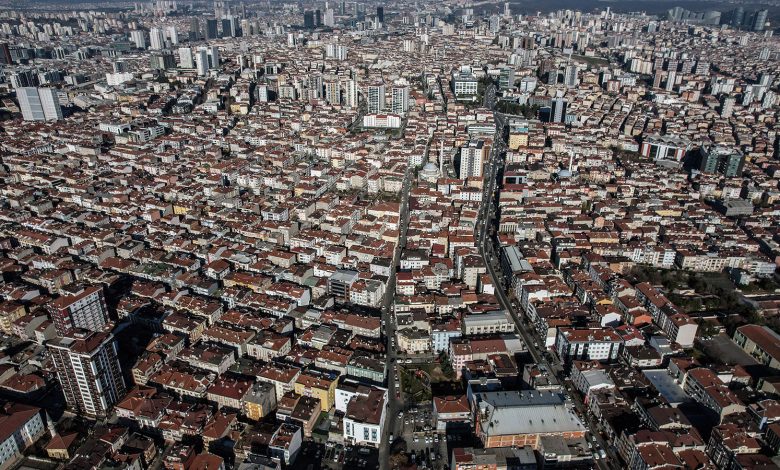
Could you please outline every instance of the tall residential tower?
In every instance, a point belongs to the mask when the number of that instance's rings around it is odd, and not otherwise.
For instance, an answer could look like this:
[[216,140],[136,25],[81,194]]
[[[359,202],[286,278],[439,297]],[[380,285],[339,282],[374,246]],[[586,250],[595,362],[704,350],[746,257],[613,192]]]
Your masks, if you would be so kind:
[[125,384],[122,376],[114,337],[109,333],[78,332],[69,337],[60,337],[53,340],[47,345],[53,361],[59,382],[69,408],[89,416],[102,417],[109,415],[111,409],[125,394]]

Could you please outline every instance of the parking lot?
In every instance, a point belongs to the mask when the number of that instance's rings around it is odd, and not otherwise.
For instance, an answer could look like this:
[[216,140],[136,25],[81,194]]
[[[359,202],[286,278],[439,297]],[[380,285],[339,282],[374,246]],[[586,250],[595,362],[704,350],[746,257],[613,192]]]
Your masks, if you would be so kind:
[[378,454],[377,449],[369,447],[346,446],[339,444],[328,442],[316,453],[310,456],[312,461],[318,462],[321,468],[334,469],[333,470],[351,467],[359,467],[362,469],[370,470],[379,469]]
[[403,439],[406,445],[406,451],[413,456],[414,462],[420,466],[424,465],[429,468],[443,468],[446,464],[447,447],[445,434],[436,431],[433,421],[431,405],[422,405],[411,408],[401,413],[397,418],[400,425],[400,436],[393,436]]
[[[299,453],[294,463],[291,468],[298,470],[317,470],[331,468],[335,468],[328,466],[326,461],[322,457],[324,450],[324,445],[311,441],[305,441],[302,445]],[[310,462],[312,466],[309,468]]]

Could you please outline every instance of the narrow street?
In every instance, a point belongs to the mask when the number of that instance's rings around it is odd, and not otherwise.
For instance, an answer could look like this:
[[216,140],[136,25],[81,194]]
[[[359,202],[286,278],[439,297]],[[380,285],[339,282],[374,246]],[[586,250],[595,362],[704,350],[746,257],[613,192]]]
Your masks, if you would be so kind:
[[[499,188],[496,188],[499,169],[504,164],[503,156],[506,151],[506,144],[503,137],[503,130],[508,121],[508,117],[502,113],[494,112],[496,123],[496,135],[485,177],[485,193],[477,227],[477,236],[480,253],[483,258],[494,285],[497,298],[504,309],[510,313],[518,332],[523,340],[534,363],[542,365],[555,374],[562,387],[566,383],[562,365],[558,360],[550,361],[546,360],[542,349],[543,343],[535,343],[533,332],[527,330],[507,295],[507,283],[503,278],[503,273],[495,267],[499,262],[500,253],[494,239],[488,232],[488,227],[494,223]],[[564,386],[564,392],[580,415],[584,417],[585,424],[596,438],[598,445],[607,452],[608,458],[594,460],[595,464],[601,469],[619,468],[617,457],[609,445],[596,430],[585,406],[576,394],[576,390],[566,391]]]
[[392,262],[391,271],[382,305],[382,320],[384,327],[386,354],[386,372],[388,400],[388,404],[386,412],[385,427],[382,434],[383,438],[379,450],[380,469],[388,469],[390,447],[391,447],[390,435],[397,436],[400,428],[397,418],[398,411],[403,409],[402,392],[395,384],[397,379],[395,370],[397,362],[397,357],[393,342],[395,335],[395,325],[393,321],[392,309],[395,293],[396,273],[401,253],[406,243],[406,236],[409,220],[409,198],[412,182],[411,170],[407,169],[404,179],[400,210],[399,242],[396,248]]

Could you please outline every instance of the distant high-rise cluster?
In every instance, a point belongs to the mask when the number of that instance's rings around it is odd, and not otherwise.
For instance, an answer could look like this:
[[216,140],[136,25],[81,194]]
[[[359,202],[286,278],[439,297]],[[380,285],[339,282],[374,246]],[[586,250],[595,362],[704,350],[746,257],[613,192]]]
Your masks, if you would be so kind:
[[737,1],[721,13],[707,3],[647,4],[647,14],[619,0],[608,7],[528,10],[529,2],[282,0],[137,1],[132,8],[15,0],[0,10],[0,311],[0,470],[23,468],[127,470],[272,470],[281,468],[483,470],[489,468],[772,469],[780,454],[780,130],[780,39],[774,36],[775,7]]
[[746,11],[744,7],[739,6],[730,12],[730,17],[729,24],[735,28],[756,31],[763,31],[765,30],[768,18],[768,9],[763,9]]

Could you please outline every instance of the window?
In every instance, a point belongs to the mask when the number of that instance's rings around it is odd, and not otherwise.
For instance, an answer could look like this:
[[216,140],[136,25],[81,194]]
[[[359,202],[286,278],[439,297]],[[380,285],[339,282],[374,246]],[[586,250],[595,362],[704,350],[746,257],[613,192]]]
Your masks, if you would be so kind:
[[366,442],[369,438],[369,432],[368,428],[365,427],[363,428],[364,432],[364,440],[366,440]]
[[648,156],[652,159],[656,159],[656,157],[661,158],[658,154],[659,154],[659,146],[657,145],[652,145],[651,143]]
[[371,434],[371,440],[375,442],[378,440],[377,437],[377,431],[376,429],[372,429]]

